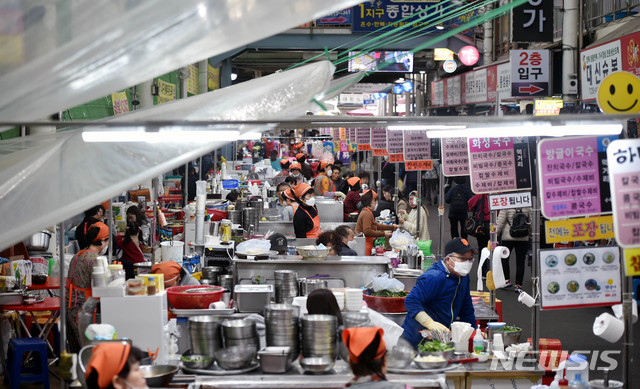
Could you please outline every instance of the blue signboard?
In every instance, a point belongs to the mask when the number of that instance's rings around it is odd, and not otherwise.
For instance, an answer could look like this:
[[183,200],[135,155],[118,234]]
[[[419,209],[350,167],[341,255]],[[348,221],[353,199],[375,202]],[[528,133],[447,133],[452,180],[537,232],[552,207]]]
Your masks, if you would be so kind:
[[[439,19],[441,15],[442,5],[449,2],[447,1],[432,0],[431,2],[402,2],[391,0],[378,0],[376,1],[366,1],[352,8],[352,31],[358,33],[368,33],[387,26],[399,27],[408,24],[413,24],[414,27],[422,27],[429,24],[431,21]],[[429,14],[429,18],[416,22],[415,21]],[[427,31],[435,32],[439,31],[434,26]],[[411,18],[401,22],[399,21],[412,15],[416,15]]]
[[351,9],[348,9],[336,12],[335,12],[326,16],[316,19],[316,26],[347,26],[351,25]]

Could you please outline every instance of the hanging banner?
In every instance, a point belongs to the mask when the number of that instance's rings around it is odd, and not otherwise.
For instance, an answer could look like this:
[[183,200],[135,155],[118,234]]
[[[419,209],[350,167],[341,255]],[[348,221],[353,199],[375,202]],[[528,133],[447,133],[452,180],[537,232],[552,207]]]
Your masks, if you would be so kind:
[[518,192],[516,193],[509,193],[494,195],[490,195],[489,200],[490,210],[514,209],[520,208],[531,207],[532,205],[530,192]]
[[371,145],[373,149],[384,149],[386,152],[387,146],[387,130],[384,128],[372,128],[371,133]]
[[426,135],[426,131],[422,130],[406,130],[402,132],[403,136],[403,152],[405,161],[422,161],[431,159],[431,144]]
[[553,309],[604,306],[619,304],[622,298],[619,249],[616,245],[606,247],[592,247],[546,250],[540,250],[540,257],[541,309]]
[[590,215],[607,213],[611,213],[611,201],[606,148],[617,136],[603,136],[601,137],[582,137],[551,139],[544,139],[538,143],[537,157],[538,175],[542,206],[541,211],[546,218],[552,218]]
[[357,129],[355,128],[350,128],[349,131],[349,140],[351,144],[357,144],[356,136],[357,132]]
[[635,248],[631,249],[624,249],[625,265],[625,275],[629,277],[634,276],[640,276],[640,248]]
[[467,142],[466,138],[462,137],[442,138],[441,143],[442,164],[443,174],[447,177],[469,175],[469,156]]
[[198,64],[194,64],[186,66],[189,70],[189,76],[187,79],[187,93],[191,95],[197,95],[199,92],[199,82],[198,78],[199,72]]
[[402,154],[404,150],[403,137],[403,131],[399,130],[387,130],[387,139],[388,151],[390,155],[397,154]]
[[348,138],[347,134],[347,130],[345,127],[341,127],[338,129],[339,133],[339,139],[342,140],[347,140]]
[[358,151],[371,151],[371,128],[356,128],[356,142],[358,145]]
[[121,92],[119,93],[112,93],[111,96],[113,107],[113,111],[115,116],[129,112],[129,107],[126,92]]
[[517,137],[505,137],[501,138],[468,138],[469,162],[471,181],[471,189],[476,194],[514,191],[519,190],[527,190],[532,188],[530,166],[530,159],[527,138]]
[[529,97],[536,96],[548,96],[550,91],[550,83],[549,50],[511,50],[510,54],[511,70],[511,96],[524,96]]
[[615,238],[619,245],[625,248],[640,247],[640,139],[626,139],[612,141],[607,148],[607,163],[610,176],[609,182],[611,194],[615,234]]
[[575,218],[563,220],[551,220],[545,221],[545,225],[546,243],[576,242],[594,240],[614,238],[613,219],[611,215],[601,216],[582,218]]

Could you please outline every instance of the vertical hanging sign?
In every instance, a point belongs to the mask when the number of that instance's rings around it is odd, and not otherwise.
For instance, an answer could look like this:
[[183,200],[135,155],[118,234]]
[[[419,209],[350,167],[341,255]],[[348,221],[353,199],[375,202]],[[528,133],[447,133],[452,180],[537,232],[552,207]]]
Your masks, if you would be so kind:
[[448,177],[455,176],[462,176],[469,175],[469,155],[466,137],[454,137],[452,138],[442,138],[441,141],[443,174]]
[[502,138],[468,138],[469,162],[471,181],[471,188],[474,193],[491,193],[531,189],[530,160],[528,150],[528,142],[526,138],[500,137]]
[[358,151],[371,151],[371,128],[356,128],[356,142],[358,145]]
[[388,155],[387,148],[387,130],[384,128],[372,128],[371,133],[371,146],[373,150],[373,156],[384,156]]
[[619,245],[625,248],[640,247],[640,139],[625,139],[623,140],[615,140],[607,147],[607,158],[610,177],[609,183],[610,185],[614,223],[615,238]]
[[433,162],[431,159],[431,143],[426,135],[426,131],[420,130],[407,130],[403,132],[403,151],[405,162],[405,170],[431,170],[433,167]]
[[404,162],[403,151],[403,131],[399,130],[387,130],[387,142],[388,152],[390,156],[390,162]]

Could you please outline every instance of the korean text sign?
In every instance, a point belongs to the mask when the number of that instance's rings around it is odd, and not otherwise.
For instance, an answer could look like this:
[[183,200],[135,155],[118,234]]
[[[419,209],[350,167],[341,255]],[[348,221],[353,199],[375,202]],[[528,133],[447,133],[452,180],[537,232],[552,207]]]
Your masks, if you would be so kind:
[[616,41],[592,48],[581,52],[581,74],[582,98],[585,100],[596,99],[599,86],[605,77],[612,73],[622,70],[621,44],[620,39]]
[[[389,0],[381,0],[373,2],[367,1],[352,8],[352,32],[371,32],[383,27],[390,26],[399,27],[409,23],[415,27],[421,27],[429,25],[431,20],[439,16],[442,5],[425,3],[420,4],[414,1],[408,1],[404,2]],[[416,20],[424,17],[428,15],[434,15],[428,18],[420,21]],[[435,23],[432,23],[434,27],[427,29],[436,32]],[[408,17],[412,17],[403,21],[401,20]]]
[[622,297],[621,288],[619,247],[614,246],[596,247],[544,250],[540,250],[540,261],[541,305],[542,309],[551,309],[604,306],[620,303]]
[[403,135],[403,131],[397,130],[387,130],[387,138],[388,154],[402,154],[404,151]]
[[611,215],[601,216],[583,218],[575,218],[564,220],[553,220],[545,221],[546,243],[574,242],[580,241],[606,239],[610,239],[614,237],[613,224],[613,219]]
[[552,42],[554,29],[553,26],[553,1],[545,0],[530,0],[526,3],[513,9],[513,42]]
[[543,215],[548,218],[591,215],[611,212],[611,204],[606,152],[606,147],[615,137],[582,137],[555,139],[545,139],[538,143],[538,177],[540,188]]
[[531,207],[532,205],[530,192],[515,192],[513,193],[508,193],[493,195],[490,196],[489,199],[490,210],[497,210],[519,208]]
[[443,174],[448,177],[453,176],[464,176],[469,174],[469,156],[466,138],[460,137],[455,138],[442,138],[441,144],[442,152],[442,162]]
[[474,193],[491,193],[531,189],[530,159],[528,149],[528,142],[526,138],[500,137],[502,138],[468,138],[469,161],[471,180],[471,188]]
[[610,178],[610,185],[615,233],[617,243],[626,248],[640,247],[640,139],[626,139],[612,141],[607,148],[607,156]]
[[549,50],[511,50],[510,54],[511,70],[511,92],[512,96],[548,96],[550,90],[549,85]]

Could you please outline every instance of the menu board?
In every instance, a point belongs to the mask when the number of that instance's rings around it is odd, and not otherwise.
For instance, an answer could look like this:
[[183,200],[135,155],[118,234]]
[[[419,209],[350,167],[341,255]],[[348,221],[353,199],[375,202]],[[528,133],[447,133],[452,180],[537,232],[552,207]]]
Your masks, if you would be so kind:
[[356,128],[356,142],[358,145],[358,151],[364,151],[371,150],[371,128]]
[[466,137],[452,137],[450,138],[441,138],[442,165],[443,173],[446,177],[469,175],[469,155]]
[[540,250],[541,309],[554,309],[612,305],[620,303],[622,294],[621,289],[619,247],[615,246],[592,247],[546,250]]
[[469,160],[472,191],[477,194],[484,193],[491,193],[532,189],[531,181],[530,162],[527,138],[511,137],[503,137],[499,138],[468,138]]
[[431,144],[426,135],[426,131],[422,130],[407,130],[402,132],[404,137],[403,146],[403,150],[405,161],[418,161],[431,159]]
[[332,137],[334,141],[335,142],[339,142],[340,138],[340,131],[337,129],[339,128],[333,128],[331,129],[332,133]]
[[388,151],[390,155],[395,154],[403,154],[403,131],[399,130],[387,130],[387,139]]
[[371,133],[371,145],[373,149],[387,149],[387,130],[384,128],[372,128]]
[[545,217],[550,218],[593,215],[611,212],[611,201],[607,163],[606,148],[617,136],[601,137],[580,137],[542,140],[538,145],[538,177],[540,188],[542,206],[541,211]]
[[607,156],[610,178],[609,183],[612,196],[615,237],[618,244],[625,248],[640,247],[640,139],[627,139],[623,140],[615,140],[608,145]]
[[357,142],[356,138],[357,130],[356,128],[350,128],[349,131],[349,139],[351,144],[357,144]]

